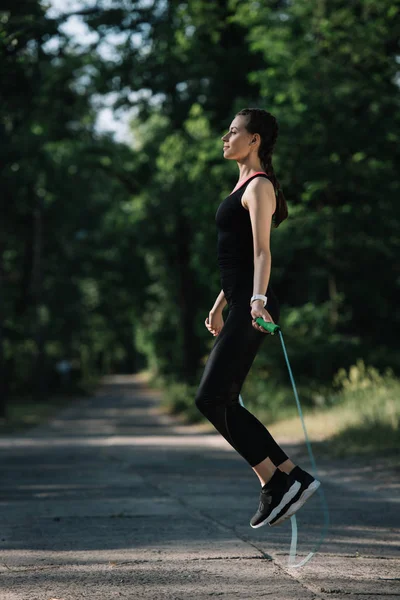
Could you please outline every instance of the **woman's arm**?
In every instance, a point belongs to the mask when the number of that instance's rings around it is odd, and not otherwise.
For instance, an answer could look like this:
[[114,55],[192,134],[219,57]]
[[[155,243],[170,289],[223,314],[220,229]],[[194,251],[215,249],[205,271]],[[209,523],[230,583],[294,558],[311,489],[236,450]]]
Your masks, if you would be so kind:
[[245,193],[245,202],[249,210],[252,228],[253,238],[254,260],[254,270],[253,295],[258,294],[265,294],[269,283],[272,262],[270,248],[270,236],[272,221],[272,216],[276,206],[275,192],[272,184],[269,180],[262,178],[257,178],[250,183]]
[[227,303],[224,292],[222,289],[216,300],[210,312],[213,313],[220,312],[218,311],[222,312]]
[[254,257],[254,268],[253,291],[253,295],[260,294],[265,295],[268,285],[270,277],[272,260],[271,253],[269,252],[259,252],[261,253]]

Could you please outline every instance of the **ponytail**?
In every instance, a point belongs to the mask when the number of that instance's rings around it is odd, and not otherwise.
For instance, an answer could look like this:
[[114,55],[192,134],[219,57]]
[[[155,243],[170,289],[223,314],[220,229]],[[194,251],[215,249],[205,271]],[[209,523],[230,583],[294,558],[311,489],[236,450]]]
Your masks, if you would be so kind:
[[271,180],[274,187],[276,198],[276,208],[275,212],[273,216],[273,225],[276,229],[281,222],[285,220],[288,216],[288,212],[286,200],[280,185],[280,183],[275,174],[272,163],[272,157],[270,152],[264,160],[259,151],[259,157],[263,168]]

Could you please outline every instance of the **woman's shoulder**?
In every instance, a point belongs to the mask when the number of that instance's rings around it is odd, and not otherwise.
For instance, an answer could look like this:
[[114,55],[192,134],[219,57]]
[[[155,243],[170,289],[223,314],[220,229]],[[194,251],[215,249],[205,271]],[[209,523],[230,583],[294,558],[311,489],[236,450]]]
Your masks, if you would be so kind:
[[257,174],[252,177],[247,183],[248,184],[246,189],[251,188],[272,186],[273,188],[273,184],[271,178],[266,174]]
[[249,199],[252,195],[265,195],[263,194],[271,195],[273,198],[275,203],[274,212],[276,208],[276,202],[275,189],[273,184],[271,180],[268,176],[264,176],[260,175],[251,180],[248,184],[243,194],[242,199],[242,204],[248,211],[249,209],[245,199]]

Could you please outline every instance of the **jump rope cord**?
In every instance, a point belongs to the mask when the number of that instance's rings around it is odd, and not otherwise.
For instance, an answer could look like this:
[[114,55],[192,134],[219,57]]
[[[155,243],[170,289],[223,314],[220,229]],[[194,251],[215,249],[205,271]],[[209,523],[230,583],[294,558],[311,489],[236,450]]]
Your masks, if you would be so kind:
[[[304,565],[311,559],[321,546],[326,536],[330,520],[328,507],[323,490],[323,486],[321,484],[317,490],[320,497],[324,520],[323,526],[321,532],[320,538],[312,551],[300,562],[295,564],[297,545],[297,535],[298,533],[296,517],[294,514],[291,518],[292,535],[288,565],[294,568],[298,568]],[[290,377],[303,430],[314,477],[318,480],[317,468],[310,441],[307,432],[302,410],[287,354],[281,330],[279,328],[279,334]]]
[[[313,549],[304,559],[295,564],[297,548],[298,530],[296,516],[294,515],[290,518],[291,522],[292,533],[288,563],[291,568],[298,568],[306,564],[315,554],[319,549],[325,539],[330,520],[328,507],[322,487],[321,484],[317,490],[320,497],[324,519],[324,523],[322,528],[320,537]],[[302,425],[308,452],[314,477],[318,480],[317,468],[310,441],[307,432],[302,410],[287,354],[281,330],[278,330],[292,385],[296,401],[298,411]],[[239,395],[239,401],[242,406],[244,405],[241,395]]]

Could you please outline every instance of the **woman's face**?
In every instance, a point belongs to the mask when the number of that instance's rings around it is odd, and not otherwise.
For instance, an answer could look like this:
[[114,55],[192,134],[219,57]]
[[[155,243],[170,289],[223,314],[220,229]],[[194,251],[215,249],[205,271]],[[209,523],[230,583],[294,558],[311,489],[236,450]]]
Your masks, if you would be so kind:
[[231,123],[229,130],[221,139],[224,141],[224,158],[230,159],[241,160],[245,159],[252,150],[258,143],[251,143],[255,136],[247,131],[245,125],[247,121],[247,117],[243,115],[237,115]]

